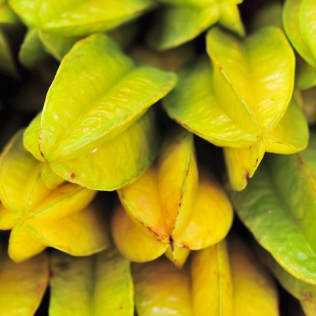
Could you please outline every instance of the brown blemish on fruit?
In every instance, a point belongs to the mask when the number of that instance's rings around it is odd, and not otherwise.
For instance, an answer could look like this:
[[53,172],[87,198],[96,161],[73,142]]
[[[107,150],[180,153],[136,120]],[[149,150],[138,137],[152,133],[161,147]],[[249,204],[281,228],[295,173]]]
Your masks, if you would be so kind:
[[296,226],[300,226],[299,225],[302,219],[301,218],[295,219],[297,218],[293,218],[293,221]]
[[248,183],[250,179],[249,172],[247,171],[245,176],[246,182],[247,183]]
[[73,180],[76,176],[77,175],[73,172],[71,175],[71,179]]
[[49,269],[49,279],[52,279],[54,276],[54,271],[51,269]]
[[[152,229],[152,228],[148,226],[147,229],[156,236],[159,237],[159,234]],[[143,224],[143,223],[142,222],[142,224]]]
[[190,248],[185,244],[182,244],[182,247],[188,249]]
[[169,239],[169,243],[172,251],[174,251],[174,243],[173,245],[174,241],[172,236],[170,236]]
[[311,302],[313,299],[313,294],[308,292],[306,293],[302,293],[302,300],[305,301]]
[[40,153],[43,158],[45,158],[41,148],[42,140],[42,134],[40,131],[39,139],[39,143],[38,144]]
[[123,308],[123,304],[121,303],[119,307],[120,310],[124,309]]

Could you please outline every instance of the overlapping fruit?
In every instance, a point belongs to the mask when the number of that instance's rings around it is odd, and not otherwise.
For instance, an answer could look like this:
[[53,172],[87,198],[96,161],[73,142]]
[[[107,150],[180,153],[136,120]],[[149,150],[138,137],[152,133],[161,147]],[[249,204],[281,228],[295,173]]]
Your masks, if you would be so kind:
[[55,316],[258,316],[299,315],[316,316],[316,135],[312,127],[316,120],[316,0],[265,1],[209,0],[1,0],[0,5],[0,77],[2,81],[0,117],[1,124],[0,191],[0,316]]

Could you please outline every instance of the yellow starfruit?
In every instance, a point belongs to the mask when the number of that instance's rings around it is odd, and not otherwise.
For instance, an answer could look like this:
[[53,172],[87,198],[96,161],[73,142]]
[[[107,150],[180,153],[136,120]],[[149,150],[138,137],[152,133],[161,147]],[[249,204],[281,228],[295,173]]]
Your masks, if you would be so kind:
[[184,127],[217,146],[224,147],[225,160],[231,185],[235,191],[244,189],[260,163],[265,152],[270,152],[284,154],[291,154],[302,150],[306,147],[308,139],[308,126],[303,114],[295,102],[291,100],[294,83],[294,72],[295,60],[293,51],[281,30],[274,27],[261,29],[252,35],[243,40],[239,39],[235,36],[216,28],[212,28],[207,34],[207,45],[208,53],[212,60],[211,68],[205,58],[196,65],[185,69],[179,72],[179,82],[175,89],[164,100],[164,106],[169,116],[174,119]]
[[278,316],[278,297],[276,287],[272,279],[265,269],[260,264],[244,243],[235,236],[229,239],[227,248],[226,241],[223,241],[218,244],[194,253],[191,263],[191,270],[193,305],[195,315],[212,316],[222,315],[223,316],[241,315],[246,316],[258,315],[263,316]]
[[170,260],[180,267],[184,264],[191,250],[201,249],[216,243],[225,237],[231,225],[233,216],[230,202],[220,185],[205,171],[199,176],[195,154],[192,134],[183,129],[178,129],[164,143],[157,162],[154,166],[150,168],[136,181],[124,187],[118,191],[120,199],[124,207],[118,206],[115,212],[112,223],[112,231],[115,243],[124,256],[133,261],[140,262],[152,260],[165,253]]
[[76,256],[88,255],[100,251],[109,246],[109,240],[106,232],[106,228],[97,209],[88,205],[93,198],[96,192],[74,184],[66,183],[53,190],[48,189],[41,178],[41,169],[43,164],[37,160],[23,148],[23,131],[19,131],[11,140],[3,152],[0,159],[0,197],[2,204],[0,208],[0,230],[11,230],[8,253],[14,261],[22,261],[41,252],[47,247],[53,247]]
[[136,309],[139,316],[170,315],[193,316],[193,313],[191,299],[190,276],[187,267],[180,270],[178,269],[164,258],[159,258],[153,262],[133,264],[132,268],[134,284],[135,284],[135,299]]
[[156,155],[157,145],[155,124],[153,110],[147,111],[149,107],[167,94],[175,86],[176,79],[175,74],[147,66],[137,67],[132,60],[122,53],[118,47],[106,35],[96,34],[78,42],[65,57],[62,62],[47,95],[42,114],[35,118],[26,131],[24,137],[25,148],[33,154],[36,158],[45,163],[58,176],[70,182],[76,183],[91,189],[109,191],[118,189],[139,177],[152,163]]

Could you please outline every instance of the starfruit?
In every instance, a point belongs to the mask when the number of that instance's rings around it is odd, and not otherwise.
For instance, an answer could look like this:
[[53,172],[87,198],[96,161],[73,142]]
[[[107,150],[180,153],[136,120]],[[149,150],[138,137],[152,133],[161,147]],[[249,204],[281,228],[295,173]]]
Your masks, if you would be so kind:
[[292,295],[299,300],[303,310],[306,316],[316,316],[316,286],[304,282],[297,279],[283,269],[273,258],[269,253],[265,251],[261,248],[259,249],[260,257],[263,261],[270,269],[281,285]]
[[294,101],[290,101],[293,93],[294,77],[294,54],[282,31],[274,27],[261,29],[244,40],[240,39],[217,28],[212,28],[207,34],[207,44],[208,52],[212,60],[211,69],[204,58],[192,67],[186,68],[179,72],[179,82],[174,90],[164,100],[164,106],[169,116],[175,120],[184,127],[217,146],[224,147],[225,160],[231,185],[234,190],[243,190],[255,172],[266,151],[283,154],[290,154],[302,150],[306,147],[308,138],[308,126],[303,114]]
[[120,316],[134,316],[134,290],[132,278],[130,270],[130,263],[125,259],[114,249],[111,248],[103,252],[89,257],[77,258],[56,251],[51,254],[50,263],[52,276],[50,280],[51,296],[49,310],[49,316],[69,316],[73,315],[80,316],[103,316],[107,315]]
[[191,300],[191,294],[190,277],[188,267],[186,267],[180,270],[178,269],[164,258],[160,258],[152,262],[133,264],[132,269],[135,288],[135,301],[137,313],[140,316],[165,315],[170,315],[193,316],[193,312]]
[[48,261],[47,254],[43,253],[24,262],[17,264],[8,258],[5,247],[1,243],[0,248],[0,314],[4,316],[8,315],[13,316],[27,316],[34,315],[41,302],[43,296],[47,288],[49,276]]
[[316,49],[315,45],[316,27],[316,4],[314,0],[286,0],[283,10],[283,23],[285,31],[287,35],[295,49],[300,55],[304,59],[312,66],[316,67]]
[[289,156],[279,155],[269,155],[245,190],[241,192],[231,192],[232,200],[238,215],[244,223],[254,235],[257,240],[274,258],[283,268],[299,280],[316,285],[316,241],[315,237],[316,199],[316,188],[315,184],[316,168],[316,136],[312,135],[308,148],[301,153]]
[[118,189],[139,177],[151,164],[156,156],[157,142],[153,110],[146,112],[149,107],[167,94],[175,84],[176,79],[175,74],[147,66],[136,67],[132,60],[122,53],[118,47],[106,35],[96,34],[76,44],[62,61],[56,76],[48,92],[42,113],[37,116],[26,131],[24,137],[25,148],[46,165],[54,173],[66,180],[92,189],[109,191]]
[[11,33],[14,35],[16,29],[19,22],[17,17],[8,5],[6,0],[1,0],[0,3],[0,72],[11,76],[14,78],[19,78],[18,72],[16,67],[13,53],[12,48]]
[[22,139],[24,133],[20,130],[11,140],[1,155],[0,164],[0,196],[2,204],[0,208],[0,230],[11,230],[8,253],[14,261],[22,261],[41,252],[48,246],[56,248],[76,256],[88,255],[102,250],[110,244],[100,212],[92,206],[88,206],[96,192],[74,184],[66,183],[53,190],[48,189],[41,178],[41,170],[43,165],[24,149]]
[[232,223],[232,209],[229,201],[220,185],[205,171],[199,175],[195,154],[193,139],[193,134],[179,128],[167,138],[162,147],[157,163],[146,171],[138,180],[124,187],[118,191],[121,202],[124,206],[119,205],[116,209],[112,223],[112,231],[115,243],[122,254],[132,261],[141,262],[155,259],[165,253],[170,260],[180,267],[184,264],[190,251],[200,249],[216,243],[225,237]]
[[20,60],[25,67],[32,67],[37,64],[46,57],[45,51],[60,61],[74,44],[74,43],[84,36],[99,32],[109,31],[127,22],[135,19],[152,8],[156,3],[152,0],[116,0],[106,1],[84,0],[67,0],[57,3],[53,0],[9,0],[10,6],[26,25],[29,29],[20,51]]
[[212,26],[217,23],[240,35],[244,35],[244,28],[239,14],[238,5],[244,0],[223,0],[219,1],[215,0],[159,0],[164,6],[159,14],[157,15],[156,24],[149,34],[148,39],[150,45],[159,50],[165,50],[176,47],[193,39]]
[[194,253],[192,257],[191,266],[192,291],[194,315],[213,316],[221,315],[226,316],[238,315],[249,316],[255,315],[266,316],[278,316],[278,297],[276,288],[274,282],[254,256],[246,245],[238,238],[235,237],[228,240],[229,248],[226,241],[222,241],[218,244]]

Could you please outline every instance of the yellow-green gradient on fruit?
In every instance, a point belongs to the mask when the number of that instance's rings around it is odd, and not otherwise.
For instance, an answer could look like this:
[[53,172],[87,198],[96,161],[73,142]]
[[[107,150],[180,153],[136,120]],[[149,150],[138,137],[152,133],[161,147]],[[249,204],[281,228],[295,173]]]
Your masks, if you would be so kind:
[[29,316],[34,315],[42,300],[48,284],[49,275],[49,271],[47,254],[43,253],[24,262],[18,264],[9,259],[6,253],[6,249],[1,242],[0,247],[0,315],[21,316]]
[[151,0],[120,0],[110,1],[80,0],[66,0],[58,3],[53,0],[9,0],[9,5],[22,20],[27,25],[31,27],[35,27],[41,31],[55,36],[68,38],[71,37],[83,36],[95,33],[107,31],[136,18],[151,8],[156,3]]
[[193,39],[212,26],[217,23],[234,32],[241,36],[244,36],[244,28],[239,14],[238,5],[243,1],[220,0],[222,1],[212,0],[187,0],[183,1],[175,0],[159,0],[163,5],[158,14],[157,13],[156,23],[148,35],[148,41],[151,46],[158,50],[167,50],[183,44]]
[[315,254],[316,248],[315,230],[316,202],[316,188],[315,184],[316,168],[316,136],[312,134],[309,146],[301,153],[294,155],[269,155],[245,190],[239,193],[231,192],[232,200],[238,215],[254,235],[257,240],[274,258],[283,268],[295,277],[307,283],[316,284],[316,258]]
[[312,66],[316,67],[316,49],[315,45],[316,27],[316,4],[314,0],[287,0],[284,5],[283,10],[283,25],[287,35],[295,49],[300,55],[304,59]]
[[0,196],[2,204],[0,208],[0,230],[11,230],[8,252],[11,258],[16,261],[22,261],[42,251],[48,246],[56,248],[76,256],[88,255],[102,250],[110,244],[100,212],[93,206],[88,205],[97,192],[70,183],[66,183],[59,186],[54,190],[48,189],[41,178],[42,163],[37,160],[24,149],[22,140],[24,131],[20,131],[10,141],[1,155],[0,164]]
[[277,291],[274,282],[247,247],[238,236],[234,236],[228,239],[228,246],[226,241],[222,241],[218,244],[199,251],[193,254],[191,264],[191,274],[193,305],[195,315],[212,316],[237,316],[241,315],[248,316],[256,315],[265,316],[278,316],[278,302]]
[[52,272],[52,276],[50,280],[51,294],[49,313],[50,316],[70,316],[74,315],[79,316],[134,316],[134,288],[131,274],[129,261],[123,258],[115,249],[111,248],[107,250],[92,256],[81,258],[76,258],[56,251],[51,254],[50,261],[50,267]]
[[65,57],[48,92],[41,117],[34,120],[26,131],[24,138],[25,147],[38,159],[44,162],[59,176],[67,181],[76,183],[91,189],[108,191],[117,189],[134,180],[150,166],[156,156],[157,144],[156,132],[153,111],[146,112],[150,106],[166,95],[174,87],[177,77],[172,73],[147,66],[137,67],[132,60],[122,53],[118,47],[106,35],[96,34],[78,42]]
[[269,253],[258,247],[258,251],[260,258],[271,271],[282,286],[292,295],[299,300],[303,310],[306,316],[316,316],[316,286],[304,282],[297,279],[290,274],[279,265],[273,258]]
[[139,316],[170,315],[193,316],[191,296],[190,276],[186,267],[179,270],[174,265],[164,258],[160,258],[152,262],[133,264],[132,269],[135,288],[135,299],[136,309]]
[[225,237],[232,223],[232,209],[230,203],[221,187],[205,169],[199,176],[195,154],[193,138],[192,134],[183,129],[178,128],[169,135],[163,145],[156,164],[147,170],[139,179],[119,190],[119,196],[125,210],[120,206],[116,209],[112,223],[112,231],[115,243],[120,251],[130,260],[140,262],[152,260],[166,252],[167,257],[178,266],[182,266],[191,250],[201,249],[216,243]]
[[189,130],[217,146],[224,147],[225,160],[231,185],[235,191],[244,189],[257,168],[265,152],[271,152],[283,154],[291,154],[302,150],[306,147],[308,139],[308,129],[306,121],[298,106],[291,98],[293,93],[295,60],[293,51],[282,31],[275,27],[263,28],[243,40],[214,26],[207,34],[207,51],[212,61],[211,65],[205,58],[179,72],[179,81],[175,89],[164,100],[164,106],[169,116]]

